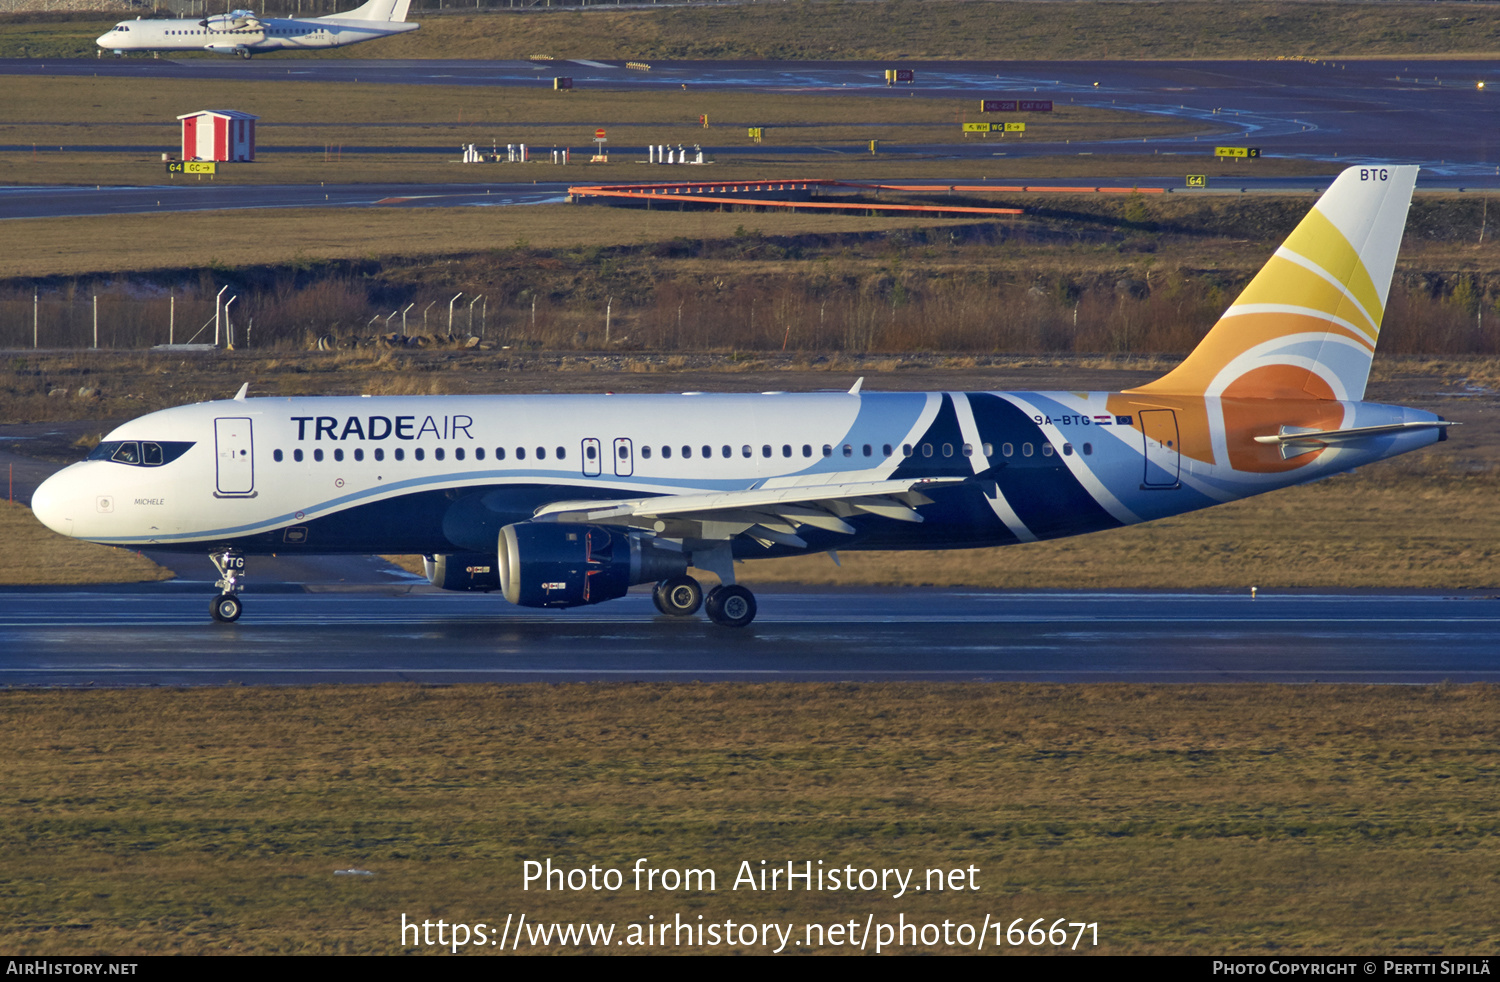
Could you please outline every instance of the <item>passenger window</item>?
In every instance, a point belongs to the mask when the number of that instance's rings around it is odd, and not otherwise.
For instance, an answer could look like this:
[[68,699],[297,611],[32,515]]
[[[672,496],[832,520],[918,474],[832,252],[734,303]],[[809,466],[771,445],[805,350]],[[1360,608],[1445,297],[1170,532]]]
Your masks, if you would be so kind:
[[1050,443],[1044,443],[1041,448],[1043,456],[1050,457],[1054,455],[1054,449]]
[[791,445],[783,445],[782,450],[782,454],[784,458],[791,458],[793,453]]
[[925,443],[922,446],[922,456],[929,458],[933,456],[933,448],[931,444]]
[[414,457],[416,461],[423,461],[425,458],[425,450],[419,447],[414,450]]
[[[541,460],[546,460],[546,451],[544,447],[538,447],[536,451],[536,459]],[[622,448],[622,458],[624,455],[624,448]]]
[[772,455],[772,447],[769,445],[763,445],[762,450],[762,457],[769,459]]
[[585,451],[587,460],[593,461],[596,457],[596,448],[591,444],[587,446]]
[[[381,447],[374,450],[374,459],[377,461],[384,461],[384,451]],[[298,459],[300,459],[299,455]]]
[[983,453],[986,458],[992,457],[994,454],[993,444],[987,442],[983,444]]
[[364,451],[360,448],[356,448],[353,452],[353,457],[356,462],[361,462],[364,458]]
[[872,456],[873,452],[872,446],[868,444],[864,444],[862,448],[863,456],[868,457]]
[[445,449],[440,447],[435,449],[434,456],[437,461],[443,461],[445,458]]
[[518,461],[526,459],[526,452],[524,447],[518,447],[515,452],[515,456]]
[[732,448],[725,444],[721,449],[721,456],[726,459],[732,457]]
[[497,447],[495,450],[495,459],[498,461],[502,461],[506,459],[506,450],[502,447]]
[[[643,459],[650,459],[651,455],[651,449],[649,445],[641,445],[641,455]],[[624,456],[622,452],[622,457]]]
[[913,447],[909,444],[903,444],[902,452],[904,457],[909,457],[913,456]]
[[847,458],[853,456],[853,449],[852,445],[846,444],[842,446],[842,455]]
[[293,457],[295,462],[302,462],[304,459],[304,452],[300,448],[294,450]]
[[315,462],[322,462],[324,458],[324,453],[322,449],[315,449],[313,453],[313,458]]
[[825,458],[831,457],[833,452],[831,445],[823,445],[822,452],[822,456]]
[[455,459],[462,462],[465,458],[465,452],[464,448],[455,448]]
[[1091,443],[1085,442],[1082,446],[1084,456],[1085,455],[1092,455],[1093,449]]
[[1073,453],[1073,448],[1071,443],[1064,443],[1063,448],[1063,456],[1071,456]]
[[748,445],[742,445],[742,456],[745,458],[750,458],[752,455],[752,448]]
[[670,445],[664,445],[661,449],[661,454],[664,459],[670,459],[672,452]]
[[399,447],[394,450],[394,457],[395,461],[400,462],[404,460],[404,448],[399,448]]
[[953,456],[954,450],[953,445],[946,443],[942,445],[942,453],[943,457],[948,458]]
[[1014,445],[1008,442],[1003,444],[1001,449],[1003,457],[1009,457],[1013,456],[1014,450]]
[[1033,446],[1030,442],[1022,443],[1022,455],[1026,457],[1031,457],[1034,452]]
[[889,444],[884,444],[882,448],[883,456],[887,458],[891,457],[893,453],[893,447]]
[[556,450],[556,455],[557,459],[562,460],[566,459],[566,453],[565,448],[559,446]]
[[283,461],[283,452],[280,448],[273,451],[273,460],[278,463]]
[[962,453],[964,457],[973,457],[973,448],[971,444],[965,443],[962,447]]
[[482,448],[475,448],[475,459],[478,461],[483,461],[485,458],[485,450]]
[[344,451],[340,448],[338,448],[333,451],[333,457],[336,462],[342,462],[344,458]]
[[692,455],[692,449],[690,445],[684,445],[682,448],[682,457],[686,459],[691,459]]
[[804,444],[802,447],[802,456],[809,459],[812,455],[812,446]]

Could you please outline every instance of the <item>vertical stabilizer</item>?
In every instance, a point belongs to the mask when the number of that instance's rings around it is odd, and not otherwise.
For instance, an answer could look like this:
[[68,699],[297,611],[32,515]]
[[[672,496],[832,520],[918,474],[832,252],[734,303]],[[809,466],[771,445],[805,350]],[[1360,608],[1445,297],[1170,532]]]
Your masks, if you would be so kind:
[[1253,398],[1362,400],[1394,268],[1419,167],[1413,166],[1353,167],[1344,171],[1184,362],[1167,375],[1131,392]]
[[318,19],[339,20],[350,20],[380,22],[405,22],[411,0],[369,0],[356,9]]

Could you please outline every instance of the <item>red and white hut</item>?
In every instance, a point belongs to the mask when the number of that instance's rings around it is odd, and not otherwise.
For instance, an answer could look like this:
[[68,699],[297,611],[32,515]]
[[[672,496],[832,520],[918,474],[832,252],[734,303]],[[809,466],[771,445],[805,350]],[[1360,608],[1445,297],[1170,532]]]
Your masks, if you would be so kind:
[[177,117],[181,123],[181,159],[185,161],[198,160],[208,161],[249,162],[254,160],[256,115],[232,110],[204,110]]

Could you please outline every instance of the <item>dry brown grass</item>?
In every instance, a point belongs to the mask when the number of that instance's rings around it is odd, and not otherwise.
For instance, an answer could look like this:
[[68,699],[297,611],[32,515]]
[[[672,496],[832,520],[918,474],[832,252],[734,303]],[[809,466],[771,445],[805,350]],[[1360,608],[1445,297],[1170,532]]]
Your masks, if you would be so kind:
[[737,574],[746,583],[794,582],[807,584],[968,586],[1005,589],[1189,589],[1364,588],[1487,589],[1500,587],[1500,511],[1493,506],[1500,484],[1493,475],[1465,480],[1427,480],[1415,475],[1386,488],[1356,476],[1278,492],[1140,526],[1024,546],[948,552],[842,552],[840,569],[824,555],[744,563]]
[[[744,214],[708,212],[686,213],[547,205],[522,208],[420,209],[298,209],[237,212],[230,218],[215,212],[25,220],[6,227],[25,236],[29,248],[0,255],[0,277],[32,277],[99,272],[132,272],[181,266],[185,256],[194,256],[210,265],[228,267],[285,261],[290,257],[308,260],[447,254],[510,247],[520,239],[537,248],[562,248],[585,242],[601,246],[624,245],[681,235],[725,239],[747,221]],[[771,235],[943,226],[947,221],[934,219],[767,213],[753,216],[754,224]]]
[[[19,955],[113,953],[398,953],[400,917],[495,924],[525,912],[529,921],[662,919],[802,922],[905,918],[925,922],[1053,918],[1098,922],[1101,954],[1467,954],[1494,949],[1500,902],[1490,885],[1500,849],[1494,802],[1500,696],[1495,687],[910,685],[473,686],[0,692],[0,744],[9,792],[0,802],[0,945]],[[739,861],[914,868],[976,868],[979,890],[889,898],[880,894],[731,891]],[[707,867],[719,874],[716,893],[521,891],[522,861],[627,869],[641,856],[653,867]],[[354,866],[370,877],[334,876]]]
[[170,579],[176,574],[131,550],[99,545],[61,536],[44,527],[25,506],[10,502],[0,502],[0,586],[46,584],[57,585],[148,582]]

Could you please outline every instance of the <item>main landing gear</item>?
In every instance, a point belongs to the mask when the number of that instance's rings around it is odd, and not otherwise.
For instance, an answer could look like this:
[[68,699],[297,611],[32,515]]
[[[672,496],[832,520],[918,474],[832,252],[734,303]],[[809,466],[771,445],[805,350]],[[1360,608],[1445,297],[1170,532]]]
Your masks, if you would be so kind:
[[215,585],[222,592],[211,602],[210,613],[214,620],[223,623],[231,623],[238,620],[242,612],[242,603],[237,595],[244,575],[245,561],[243,556],[231,550],[209,556],[221,576]]
[[695,614],[701,606],[714,623],[730,627],[744,627],[751,623],[757,612],[756,602],[751,592],[745,587],[733,584],[716,587],[705,596],[701,585],[693,577],[682,575],[658,582],[652,592],[653,602],[659,611],[665,615],[686,617]]

